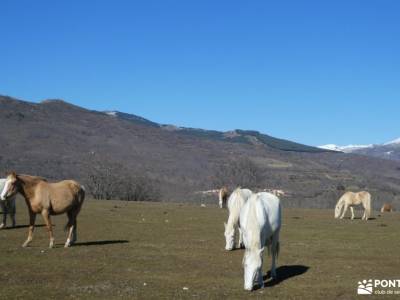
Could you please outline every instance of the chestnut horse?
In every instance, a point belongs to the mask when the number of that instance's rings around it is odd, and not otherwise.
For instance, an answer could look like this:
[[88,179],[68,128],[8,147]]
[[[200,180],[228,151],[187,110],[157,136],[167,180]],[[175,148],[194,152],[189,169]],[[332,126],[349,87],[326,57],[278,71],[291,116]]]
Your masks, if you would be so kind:
[[382,214],[384,212],[392,212],[394,211],[393,206],[389,203],[384,203],[381,209]]
[[68,231],[68,236],[64,246],[68,247],[76,241],[77,237],[77,216],[85,199],[85,188],[73,180],[66,180],[54,183],[50,183],[45,179],[41,177],[26,175],[18,175],[14,172],[7,174],[6,182],[0,196],[0,201],[9,198],[19,193],[24,197],[29,211],[30,223],[28,237],[22,246],[26,248],[32,240],[36,214],[40,213],[45,221],[49,236],[50,241],[49,248],[54,247],[54,240],[51,220],[49,215],[55,215],[67,213],[68,221],[66,227]]
[[221,209],[227,207],[227,201],[230,195],[230,193],[227,187],[223,186],[219,191],[219,205]]

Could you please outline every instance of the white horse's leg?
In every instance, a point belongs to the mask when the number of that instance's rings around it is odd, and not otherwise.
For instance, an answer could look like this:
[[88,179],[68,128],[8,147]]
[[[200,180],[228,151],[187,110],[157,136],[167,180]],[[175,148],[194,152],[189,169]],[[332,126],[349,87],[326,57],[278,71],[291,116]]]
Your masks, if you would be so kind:
[[240,227],[238,228],[239,232],[239,248],[242,248],[240,249],[244,248],[243,237],[243,233]]
[[276,266],[276,260],[279,253],[279,233],[274,233],[273,238],[272,236],[271,253],[272,258],[271,269],[271,276],[273,279],[277,279]]
[[343,212],[340,218],[341,219],[343,219],[345,215],[346,211],[347,212],[349,205],[345,204],[344,207]]
[[364,213],[362,219],[363,220],[367,220],[367,210],[368,209],[364,208]]
[[355,216],[354,214],[354,210],[353,206],[350,206],[351,216],[351,220],[353,220]]
[[[240,248],[240,242],[241,238],[240,233],[241,233],[240,229],[238,225],[235,225],[234,228],[234,247],[236,248]],[[238,238],[240,239],[238,240],[240,241],[236,242]]]
[[7,208],[6,209],[5,201],[1,201],[0,199],[0,204],[2,211],[3,216],[2,221],[2,223],[0,225],[0,229],[4,228],[6,226],[6,222]]
[[15,214],[16,216],[16,199],[14,198],[10,200],[11,207],[10,210],[10,214],[12,223],[12,227],[15,227],[16,225]]

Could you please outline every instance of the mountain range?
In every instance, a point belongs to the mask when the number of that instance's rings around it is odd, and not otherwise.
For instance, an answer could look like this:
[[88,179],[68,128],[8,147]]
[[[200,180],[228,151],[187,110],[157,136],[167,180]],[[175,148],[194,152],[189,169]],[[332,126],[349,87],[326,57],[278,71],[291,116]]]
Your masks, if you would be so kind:
[[372,156],[387,159],[400,160],[400,138],[391,141],[383,144],[354,145],[340,146],[334,144],[330,144],[319,146],[319,148],[327,150],[342,152],[349,153],[354,153]]
[[158,183],[161,193],[161,199],[165,201],[215,201],[215,196],[208,198],[198,192],[219,188],[215,179],[218,173],[220,183],[224,181],[224,175],[216,172],[220,167],[242,159],[248,159],[261,170],[263,179],[258,187],[269,189],[281,189],[286,193],[282,200],[285,206],[302,207],[332,207],[344,190],[369,190],[374,196],[376,209],[384,202],[391,202],[400,206],[400,162],[352,153],[343,153],[300,144],[274,137],[255,131],[237,129],[226,132],[181,127],[174,125],[159,124],[136,115],[113,111],[101,112],[83,108],[61,100],[46,100],[39,103],[28,102],[6,96],[0,96],[0,172],[13,169],[20,173],[41,175],[52,180],[74,178],[85,184],[88,179],[88,172],[99,164],[106,162],[115,166],[112,170],[116,176],[124,177],[128,174],[144,175]]

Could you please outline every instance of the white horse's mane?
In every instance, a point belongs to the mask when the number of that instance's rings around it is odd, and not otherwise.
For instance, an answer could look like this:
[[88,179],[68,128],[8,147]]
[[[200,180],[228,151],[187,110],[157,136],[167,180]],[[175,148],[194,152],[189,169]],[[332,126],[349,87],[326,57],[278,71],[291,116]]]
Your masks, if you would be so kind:
[[237,232],[239,229],[239,244],[241,244],[242,239],[242,235],[240,229],[240,213],[244,205],[248,199],[252,195],[252,191],[246,189],[242,189],[239,187],[234,190],[227,201],[227,205],[229,213],[228,221],[225,225],[225,235],[227,243],[226,249],[231,250],[230,246],[228,241],[233,238],[234,239]]
[[257,205],[258,197],[254,194],[248,201],[248,214],[247,218],[246,229],[249,234],[246,236],[247,242],[246,240],[246,245],[247,249],[257,249],[261,248],[260,241],[261,228],[260,227],[258,223],[257,212]]

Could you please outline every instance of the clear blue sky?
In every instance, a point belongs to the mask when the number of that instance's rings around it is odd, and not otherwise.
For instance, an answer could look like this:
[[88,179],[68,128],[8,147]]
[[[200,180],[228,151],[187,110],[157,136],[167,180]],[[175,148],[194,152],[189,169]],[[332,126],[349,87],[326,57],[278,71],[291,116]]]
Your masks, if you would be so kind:
[[400,0],[292,1],[191,1],[187,0],[177,1],[37,1],[1,0],[0,5],[0,94],[7,95],[30,101],[38,101],[49,98],[60,98],[78,105],[97,110],[118,110],[143,116],[157,122],[210,129],[227,130],[238,128],[258,130],[271,135],[313,145],[329,143],[343,144],[354,143],[382,143],[400,136]]

